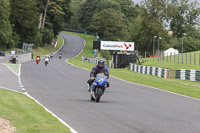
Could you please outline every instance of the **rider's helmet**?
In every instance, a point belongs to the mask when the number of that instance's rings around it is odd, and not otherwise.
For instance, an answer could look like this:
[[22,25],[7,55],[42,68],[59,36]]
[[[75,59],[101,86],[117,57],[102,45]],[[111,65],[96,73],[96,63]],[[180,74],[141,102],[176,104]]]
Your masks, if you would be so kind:
[[101,70],[104,66],[104,62],[105,63],[103,60],[99,60],[98,62],[98,66]]

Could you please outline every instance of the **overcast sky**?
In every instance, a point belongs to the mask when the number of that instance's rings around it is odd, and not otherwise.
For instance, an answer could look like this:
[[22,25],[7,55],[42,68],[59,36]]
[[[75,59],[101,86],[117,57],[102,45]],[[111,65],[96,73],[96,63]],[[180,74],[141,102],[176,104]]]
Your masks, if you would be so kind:
[[133,0],[135,4],[140,2],[142,0]]

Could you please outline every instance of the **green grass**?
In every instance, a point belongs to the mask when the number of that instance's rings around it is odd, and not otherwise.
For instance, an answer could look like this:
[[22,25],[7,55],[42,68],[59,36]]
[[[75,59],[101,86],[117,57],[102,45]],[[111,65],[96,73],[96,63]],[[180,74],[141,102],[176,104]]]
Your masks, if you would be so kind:
[[32,49],[34,50],[32,51],[34,56],[39,56],[37,55],[42,56],[44,56],[55,52],[61,47],[63,43],[63,38],[62,40],[61,36],[58,35],[58,43],[55,49],[54,48],[52,45],[45,45],[44,47],[40,47],[36,49]]
[[11,48],[13,49],[8,49],[5,51],[7,54],[10,53],[10,50],[13,50],[22,52],[22,49],[16,48]]
[[[38,47],[37,49],[33,49],[33,50],[32,52],[35,58],[37,55],[42,56],[44,56],[55,52],[61,47],[63,43],[63,38],[62,40],[61,36],[58,35],[57,37],[58,43],[55,49],[54,48],[52,45],[46,45],[43,47]],[[9,54],[10,50],[22,51],[22,49],[16,48],[11,48],[13,49],[7,49],[6,52],[7,54],[8,52]]]
[[14,64],[6,63],[3,65],[5,65],[11,69],[18,75],[19,75],[19,66],[21,65],[17,64]]
[[[171,63],[170,61],[170,57],[168,57],[168,61],[167,63],[167,58],[166,56],[164,61],[162,61],[158,62],[158,58],[147,58],[146,61],[141,65],[145,65],[161,67],[172,69],[195,69],[200,70],[199,61],[199,57],[200,51],[194,51],[196,52],[191,52],[192,58],[191,63],[191,65],[189,60],[190,58],[190,53],[187,53],[187,65],[186,62],[186,53],[183,54],[184,59],[183,57],[184,64],[183,62],[183,64],[181,63],[182,59],[182,57],[180,54],[179,57],[179,64],[178,61],[178,55],[172,56],[171,57]],[[196,65],[194,65],[194,53],[196,53]],[[175,58],[175,63],[174,61]]]
[[[110,75],[124,80],[136,83],[143,84],[149,86],[158,88],[185,95],[197,98],[200,98],[200,83],[198,82],[189,81],[176,79],[166,79],[160,78],[150,75],[146,75],[133,72],[127,69],[110,69]],[[78,35],[82,37],[86,42],[86,45],[81,55],[73,59],[70,59],[69,62],[77,66],[85,68],[89,70],[91,70],[94,65],[87,62],[82,62],[81,60],[81,56],[91,56],[92,58],[92,42],[95,38],[92,36],[83,34],[67,32],[68,33]],[[161,64],[160,67],[168,68],[167,67],[164,63],[163,66]],[[172,67],[171,64],[169,64],[169,67]],[[157,61],[153,62],[156,63],[156,62]],[[175,65],[174,68],[176,68]],[[111,85],[112,87],[112,82]]]
[[[158,58],[148,58],[147,57],[146,62],[142,63],[142,65],[147,66],[153,66],[157,67],[166,68],[170,69],[170,76],[171,78],[175,78],[175,70],[178,69],[187,69],[200,70],[199,61],[199,57],[200,51],[195,51],[195,52],[191,52],[191,65],[189,60],[190,58],[190,53],[184,53],[183,56],[183,62],[184,60],[183,64],[181,63],[182,59],[182,57],[180,54],[179,57],[179,64],[178,61],[178,55],[172,56],[171,57],[171,63],[170,60],[170,56],[168,57],[165,57],[164,61],[159,61],[158,63]],[[194,53],[196,54],[196,65],[194,65]],[[186,54],[187,56],[187,65],[186,62]],[[167,58],[168,58],[168,62],[167,63]]]
[[23,94],[18,93],[0,89],[0,117],[2,117],[6,119],[11,121],[11,125],[17,128],[16,132],[19,133],[66,133],[70,133],[69,129],[62,124],[55,118],[49,113],[44,110],[44,109],[31,99],[26,96]]

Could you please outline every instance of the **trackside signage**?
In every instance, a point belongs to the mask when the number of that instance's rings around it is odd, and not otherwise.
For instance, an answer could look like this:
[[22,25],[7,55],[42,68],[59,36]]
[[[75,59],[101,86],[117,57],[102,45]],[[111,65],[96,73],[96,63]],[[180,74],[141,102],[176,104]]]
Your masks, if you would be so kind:
[[101,49],[104,50],[119,50],[130,51],[134,51],[134,42],[122,42],[108,41],[101,41]]

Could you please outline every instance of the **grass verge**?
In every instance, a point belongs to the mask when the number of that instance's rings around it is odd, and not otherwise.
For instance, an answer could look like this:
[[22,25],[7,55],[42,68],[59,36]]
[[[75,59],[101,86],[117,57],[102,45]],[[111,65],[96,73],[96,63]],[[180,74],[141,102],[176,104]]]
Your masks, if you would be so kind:
[[[181,63],[182,59],[180,54],[179,57],[178,56],[178,55],[173,56],[165,57],[164,61],[159,61],[158,63],[158,58],[147,58],[145,62],[143,63],[142,64],[142,65],[147,66],[153,66],[157,67],[166,68],[170,69],[170,76],[171,78],[175,78],[175,70],[178,69],[185,69],[200,70],[199,59],[198,55],[200,54],[200,51],[197,51],[189,53],[184,53],[183,56],[184,57],[183,60],[184,61],[183,64]],[[197,61],[194,61],[194,54],[196,54],[196,60]],[[190,53],[191,55],[191,65],[190,62]],[[186,56],[187,58],[187,65],[186,62]],[[178,58],[179,58],[179,64],[178,62]],[[171,57],[171,61],[170,63],[170,59]],[[196,62],[195,64],[194,66],[194,62]]]
[[17,128],[16,132],[19,133],[34,133],[38,132],[43,133],[70,133],[69,129],[62,124],[55,118],[49,113],[44,110],[44,109],[31,99],[26,96],[22,94],[1,89],[0,90],[0,117],[4,117],[6,119],[11,121],[11,125]]
[[34,56],[38,56],[36,55],[42,56],[47,55],[51,53],[53,53],[60,49],[63,43],[63,40],[59,34],[57,40],[57,44],[56,48],[55,48],[50,45],[45,45],[44,47],[40,47],[36,49],[32,49],[34,50],[32,51]]
[[[63,40],[59,34],[57,37],[57,41],[58,43],[55,49],[52,45],[46,45],[43,47],[38,47],[37,49],[33,49],[32,53],[33,53],[34,56],[40,55],[41,56],[47,55],[55,52],[60,49],[63,43]],[[11,48],[13,49],[7,49],[6,52],[7,53],[11,52],[9,51],[11,50],[22,51],[22,49],[16,48]]]
[[[196,98],[200,98],[200,83],[198,82],[189,81],[176,79],[167,79],[160,78],[153,76],[149,75],[145,75],[133,72],[127,69],[110,69],[110,72],[111,76],[114,76],[121,79],[128,81],[145,85],[162,89],[181,94],[188,96],[194,97]],[[70,32],[64,32],[80,36],[81,37],[86,41],[86,45],[82,53],[77,57],[73,59],[68,60],[69,62],[77,66],[85,68],[89,70],[91,70],[94,65],[89,64],[91,63],[81,61],[81,56],[88,56],[92,57],[92,41],[95,40],[95,37],[88,35],[77,33]],[[111,85],[112,87],[112,82]]]
[[4,63],[4,65],[5,65],[15,72],[18,76],[19,74],[19,70],[20,64],[16,64]]

